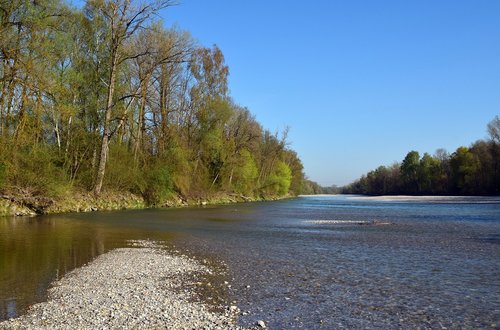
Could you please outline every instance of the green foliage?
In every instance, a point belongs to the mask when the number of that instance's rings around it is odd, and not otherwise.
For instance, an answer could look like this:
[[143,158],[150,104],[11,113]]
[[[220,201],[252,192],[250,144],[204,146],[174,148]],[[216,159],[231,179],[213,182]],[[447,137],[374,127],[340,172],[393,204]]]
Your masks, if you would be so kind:
[[172,183],[172,189],[180,194],[184,196],[188,195],[190,189],[191,183],[191,176],[192,172],[191,163],[189,162],[189,158],[190,150],[178,144],[174,140],[171,147],[167,151],[165,155],[162,160],[166,167],[170,169],[170,176]]
[[257,178],[258,174],[258,169],[256,164],[251,154],[248,150],[241,150],[240,156],[238,164],[232,169],[233,173],[232,179],[234,183],[234,190],[244,195],[251,196],[254,194],[255,186],[255,182]]
[[304,186],[305,177],[303,171],[303,166],[301,161],[295,151],[289,150],[285,150],[285,161],[290,168],[292,177],[289,189],[289,192],[293,195],[297,195],[301,194]]
[[[199,128],[198,133],[199,153],[203,165],[199,167],[200,171],[204,170],[208,172],[209,177],[207,181],[207,185],[213,188],[214,184],[221,182],[220,177],[223,167],[229,156],[229,151],[227,147],[223,129],[233,111],[229,102],[221,98],[216,98],[208,101],[207,105],[201,108],[197,115]],[[206,184],[203,188],[207,189]]]
[[282,161],[278,161],[277,165],[272,173],[268,178],[262,190],[264,195],[275,196],[283,196],[287,194],[291,184],[292,176],[291,170],[287,164]]
[[27,193],[37,195],[44,195],[50,197],[58,197],[64,194],[69,188],[69,181],[66,174],[59,165],[59,159],[57,155],[57,150],[50,146],[44,145],[36,145],[29,147],[25,147],[21,149],[11,150],[11,159],[5,164],[7,178],[9,186],[22,188]]
[[4,162],[0,160],[0,190],[3,188],[6,182],[7,170],[7,166]]
[[228,68],[221,50],[216,46],[209,48],[198,46],[187,32],[166,28],[151,20],[157,10],[169,5],[171,1],[87,1],[83,9],[72,9],[63,1],[27,1],[13,0],[1,6],[0,46],[4,60],[0,64],[0,189],[11,189],[52,196],[63,195],[74,187],[99,193],[101,188],[142,194],[151,205],[160,205],[174,193],[186,198],[204,196],[222,191],[238,193],[253,197],[257,194],[276,196],[301,193],[304,180],[303,167],[297,154],[287,147],[285,130],[281,137],[264,130],[247,109],[236,104],[228,95]]
[[450,160],[450,164],[452,169],[452,181],[457,192],[460,192],[466,194],[472,194],[476,189],[477,183],[476,179],[479,168],[480,163],[478,157],[469,150],[471,149],[464,147],[459,147],[452,155]]
[[460,147],[451,155],[442,149],[437,150],[435,157],[426,153],[420,158],[418,152],[412,151],[407,154],[400,166],[396,165],[390,170],[382,166],[357,180],[341,190],[345,193],[368,194],[380,195],[385,194],[423,194],[442,195],[446,194],[457,195],[498,195],[500,191],[500,145],[497,140],[500,122],[496,116],[487,126],[491,139],[487,141],[480,140],[474,143],[470,148]]
[[150,205],[160,205],[168,199],[172,195],[173,189],[173,183],[172,179],[171,174],[167,166],[166,166],[160,162],[156,162],[146,173],[147,177],[146,187],[143,193],[147,203]]
[[307,195],[312,195],[323,194],[323,188],[316,182],[306,179],[303,184],[303,188],[301,193]]
[[477,169],[475,172],[477,190],[477,194],[486,195],[493,193],[500,193],[500,144],[495,142],[493,139],[489,141],[478,141],[471,146],[470,150],[476,156],[479,161]]
[[441,162],[437,159],[431,156],[426,152],[422,158],[421,158],[417,173],[420,191],[419,192],[423,194],[437,194],[441,192],[440,190],[439,183],[442,177],[442,173]]
[[109,162],[111,165],[107,167],[107,170],[105,180],[105,186],[113,190],[122,191],[128,191],[140,194],[146,190],[147,186],[146,174],[143,169],[136,165],[133,154],[128,150],[127,146],[120,144],[111,144],[109,152]]
[[401,176],[407,188],[407,193],[418,193],[419,191],[418,171],[420,163],[420,157],[418,152],[414,151],[410,151],[406,156],[401,165],[400,172],[401,170]]

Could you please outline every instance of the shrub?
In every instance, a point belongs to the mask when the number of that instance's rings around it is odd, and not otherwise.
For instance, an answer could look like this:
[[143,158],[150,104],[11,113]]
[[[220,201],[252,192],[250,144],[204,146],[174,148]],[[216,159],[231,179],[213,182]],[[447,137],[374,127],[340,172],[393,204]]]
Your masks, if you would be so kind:
[[124,191],[128,191],[133,193],[140,194],[145,191],[147,184],[145,178],[145,173],[143,173],[143,169],[139,167],[134,159],[133,153],[128,150],[127,146],[119,144],[110,145],[109,158],[106,168],[104,186],[113,190]]
[[163,165],[158,162],[148,171],[147,176],[147,185],[143,195],[149,205],[161,205],[167,199],[171,196],[173,189],[173,183],[172,179],[171,174],[167,166]]
[[10,185],[21,189],[32,194],[45,195],[48,197],[57,197],[66,193],[70,188],[70,183],[64,170],[57,164],[60,164],[57,150],[52,146],[43,145],[37,145],[11,150],[10,164],[6,162],[4,164],[4,185]]

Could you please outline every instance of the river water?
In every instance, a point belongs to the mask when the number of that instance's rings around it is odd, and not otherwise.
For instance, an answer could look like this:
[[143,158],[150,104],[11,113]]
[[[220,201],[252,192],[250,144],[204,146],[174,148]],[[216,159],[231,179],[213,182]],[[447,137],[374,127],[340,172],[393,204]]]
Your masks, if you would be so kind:
[[24,313],[29,304],[44,300],[50,283],[67,272],[88,262],[100,254],[114,248],[127,246],[127,240],[146,239],[165,241],[167,245],[216,267],[226,275],[203,279],[203,285],[196,288],[206,302],[236,304],[245,313],[240,318],[241,325],[251,325],[262,319],[271,329],[392,328],[498,328],[500,324],[500,198],[461,197],[439,198],[370,198],[355,196],[306,196],[283,201],[189,208],[52,215],[30,218],[0,218],[0,320]]

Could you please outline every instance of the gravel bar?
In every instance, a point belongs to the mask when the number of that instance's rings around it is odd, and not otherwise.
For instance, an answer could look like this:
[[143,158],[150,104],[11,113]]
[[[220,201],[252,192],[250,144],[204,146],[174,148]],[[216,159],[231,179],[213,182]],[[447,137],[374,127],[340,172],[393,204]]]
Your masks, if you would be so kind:
[[117,249],[100,256],[86,266],[73,271],[54,283],[53,287],[49,290],[48,301],[31,306],[25,315],[1,322],[0,329],[115,329],[119,328],[134,329],[241,329],[237,325],[237,315],[239,311],[236,306],[232,306],[224,312],[213,312],[203,303],[195,301],[194,294],[183,285],[183,279],[190,278],[197,274],[210,272],[209,268],[188,257],[172,255],[153,242],[135,241],[131,244],[138,247]]

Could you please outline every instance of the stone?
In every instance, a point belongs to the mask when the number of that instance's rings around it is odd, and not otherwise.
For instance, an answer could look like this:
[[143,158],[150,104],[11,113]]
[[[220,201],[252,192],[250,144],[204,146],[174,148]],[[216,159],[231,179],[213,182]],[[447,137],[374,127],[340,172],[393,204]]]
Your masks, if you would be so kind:
[[107,328],[158,328],[181,329],[242,329],[237,325],[235,316],[240,312],[236,305],[230,305],[225,312],[214,312],[202,302],[197,301],[190,282],[187,287],[183,287],[186,278],[193,275],[200,276],[209,272],[210,268],[188,257],[171,255],[161,248],[159,243],[148,241],[134,241],[129,243],[135,248],[121,248],[101,255],[87,265],[73,271],[54,283],[48,294],[48,301],[33,305],[26,314],[18,318],[0,322],[0,329],[25,328],[69,329],[74,328],[100,329]]

